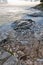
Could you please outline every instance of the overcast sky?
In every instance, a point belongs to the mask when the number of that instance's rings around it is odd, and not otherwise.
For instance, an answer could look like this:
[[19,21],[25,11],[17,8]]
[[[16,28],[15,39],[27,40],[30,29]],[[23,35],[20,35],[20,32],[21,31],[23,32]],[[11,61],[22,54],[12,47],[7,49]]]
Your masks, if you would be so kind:
[[[26,1],[24,0],[8,0],[8,3],[18,3],[19,4],[23,2],[24,1]],[[27,1],[29,0],[26,0]]]
[[[19,1],[32,1],[30,0],[8,0],[8,2],[12,2]],[[35,0],[33,0],[33,1],[34,1]]]
[[[32,0],[13,0],[8,0],[8,3],[13,4],[14,3],[19,5],[20,4],[25,4],[27,2],[28,4],[28,2]],[[33,0],[31,1],[35,1]]]
[[[19,1],[32,1],[30,0],[8,0],[8,2],[12,2]],[[31,0],[33,1],[35,0]]]
[[19,1],[24,1],[22,0],[8,0],[8,2],[12,2]]

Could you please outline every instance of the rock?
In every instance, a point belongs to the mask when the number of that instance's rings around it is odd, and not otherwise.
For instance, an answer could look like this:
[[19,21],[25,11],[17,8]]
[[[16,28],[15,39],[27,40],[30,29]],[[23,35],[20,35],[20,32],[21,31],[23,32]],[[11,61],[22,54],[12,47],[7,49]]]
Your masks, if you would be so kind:
[[43,58],[43,45],[42,46],[40,43],[39,50],[38,54],[39,58]]
[[[14,18],[14,20],[17,19],[19,20],[14,21],[13,23],[9,23],[5,25],[5,24],[2,26],[0,26],[0,47],[2,47],[0,50],[0,65],[43,65],[43,22],[42,24],[43,20],[43,11],[41,11],[34,9],[29,8],[27,6],[22,8],[24,8],[24,9],[21,14],[21,11],[20,13],[18,12],[15,13],[15,15],[14,12],[9,12],[7,17],[5,16],[4,15],[0,17],[4,18],[2,17],[4,16],[5,17],[7,18],[8,16],[8,19],[10,14],[12,16],[10,18],[12,18],[13,21],[13,19]],[[14,13],[14,16],[13,18],[12,15],[13,16]],[[27,7],[28,9],[27,11]],[[24,11],[25,10],[25,13]]]
[[21,61],[17,64],[20,65],[25,65],[27,64],[23,61]]
[[[30,44],[28,37],[29,39],[31,35],[34,35],[34,31],[35,23],[33,20],[29,19],[21,19],[17,22],[15,22],[11,24],[11,28],[12,27],[15,32],[16,30],[16,32],[15,36],[17,34],[16,38],[13,38],[15,42],[15,40],[16,40],[22,44],[28,44],[28,41]],[[12,37],[10,33],[9,35],[11,36],[10,39]],[[13,34],[13,36],[14,36],[14,35]]]
[[7,35],[3,33],[5,32],[1,32],[0,35],[0,44],[2,42],[6,42],[7,40]]
[[34,65],[43,65],[43,59],[37,59],[34,63]]
[[13,30],[12,29],[10,25],[12,24],[8,24],[6,25],[1,26],[0,31],[0,44],[1,42],[5,43],[7,40],[9,33],[9,31]]
[[24,52],[22,51],[17,51],[17,53],[20,60],[21,58],[21,57],[25,56]]
[[0,60],[4,59],[10,56],[11,56],[11,54],[1,49],[0,52]]
[[39,12],[39,13],[27,14],[27,16],[36,17],[43,17],[43,16],[42,12]]
[[0,47],[0,65],[2,65],[11,55],[11,54],[4,50]]
[[5,65],[17,65],[18,64],[18,60],[15,56],[11,56],[7,61],[2,64]]
[[24,60],[23,61],[27,60],[27,56],[25,55],[23,56],[22,57],[21,55],[20,60]]
[[30,29],[32,28],[30,27],[34,25],[34,21],[33,21],[30,19],[26,19],[24,20],[18,20],[21,22],[15,23],[15,22],[10,26],[13,26],[13,29],[16,30],[21,30],[19,31],[23,30]]
[[[37,24],[36,25],[36,26],[34,34],[35,38],[37,38],[37,40],[43,41],[43,27],[41,23],[41,25]],[[41,28],[41,26],[42,26],[42,27]]]
[[37,9],[43,11],[43,3],[42,3],[40,4],[39,4],[32,8]]
[[28,41],[26,40],[21,40],[21,42],[20,40],[21,44],[28,44]]
[[[26,48],[23,50],[23,51],[25,55],[30,56],[31,47],[29,45],[24,47]],[[27,51],[28,51],[28,52],[27,53]]]
[[33,61],[29,60],[27,60],[26,63],[26,65],[33,65]]
[[43,59],[37,59],[37,61],[43,62]]
[[37,51],[33,48],[32,47],[30,54],[30,58],[34,59],[37,58]]
[[19,22],[17,21],[16,21],[10,25],[12,26],[10,27],[16,28],[17,27]]

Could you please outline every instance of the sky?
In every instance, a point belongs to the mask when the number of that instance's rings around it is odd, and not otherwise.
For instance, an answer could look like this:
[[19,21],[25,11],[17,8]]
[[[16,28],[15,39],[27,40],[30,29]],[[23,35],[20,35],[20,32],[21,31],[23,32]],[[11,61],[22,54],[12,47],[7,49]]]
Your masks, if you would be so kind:
[[24,1],[22,0],[8,0],[8,2],[12,2],[19,1]]
[[[30,0],[8,0],[8,2],[12,2],[19,1],[32,1]],[[35,0],[31,0],[33,1]],[[36,1],[37,1],[38,0],[36,0]]]
[[[19,5],[27,3],[27,5],[29,1],[32,1],[30,0],[8,0],[8,3],[12,4]],[[33,0],[33,1],[34,1],[35,0]]]
[[25,0],[8,0],[8,3],[13,4],[19,4],[17,5],[21,4],[24,4],[25,2]]

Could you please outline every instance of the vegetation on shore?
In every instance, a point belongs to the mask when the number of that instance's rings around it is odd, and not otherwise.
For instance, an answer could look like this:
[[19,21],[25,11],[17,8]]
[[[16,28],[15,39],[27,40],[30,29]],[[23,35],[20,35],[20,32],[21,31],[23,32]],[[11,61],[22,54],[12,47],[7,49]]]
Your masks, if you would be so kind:
[[43,11],[43,2],[41,2],[41,3],[37,5],[33,8],[38,9],[42,11]]

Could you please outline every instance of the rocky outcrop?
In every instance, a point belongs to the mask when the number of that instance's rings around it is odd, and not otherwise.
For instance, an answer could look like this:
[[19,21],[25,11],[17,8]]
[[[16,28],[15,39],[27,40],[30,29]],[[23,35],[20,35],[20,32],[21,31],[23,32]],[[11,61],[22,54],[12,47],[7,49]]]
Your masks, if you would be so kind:
[[43,11],[43,3],[40,4],[32,8],[38,9],[42,11]]
[[43,16],[42,12],[37,13],[27,14],[27,16],[36,17],[43,17]]
[[31,27],[34,26],[35,22],[30,19],[25,19],[23,20],[19,20],[17,23],[17,21],[12,24],[12,26],[14,30],[19,30],[17,31],[21,30],[25,30],[33,28]]
[[0,28],[0,65],[43,65],[43,26],[36,23],[34,23],[36,22],[30,19],[24,19],[26,20],[20,19],[22,20],[16,21],[15,22],[8,25],[6,25]]

